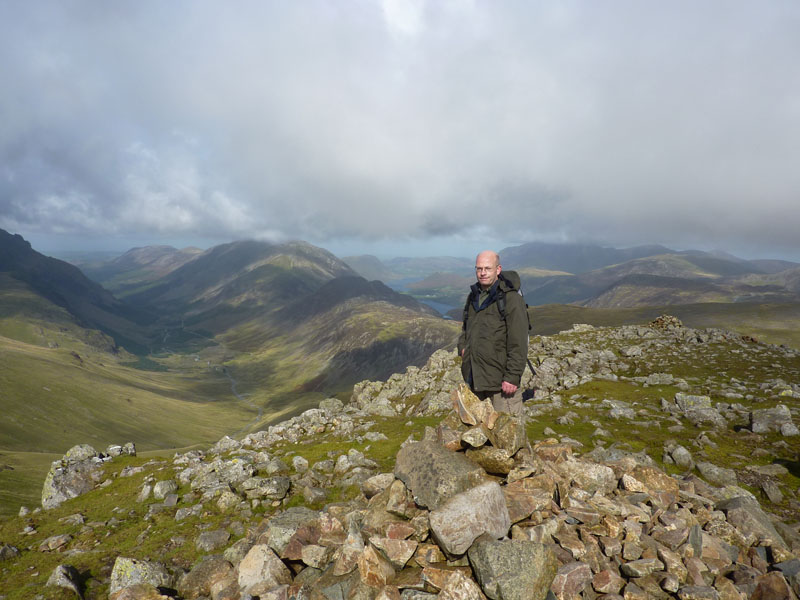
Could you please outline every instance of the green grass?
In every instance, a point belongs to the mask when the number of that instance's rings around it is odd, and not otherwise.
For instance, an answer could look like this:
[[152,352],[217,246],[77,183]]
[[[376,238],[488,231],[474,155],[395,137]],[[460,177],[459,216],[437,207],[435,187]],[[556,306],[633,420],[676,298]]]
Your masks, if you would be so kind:
[[[179,523],[174,520],[174,512],[159,513],[148,520],[144,518],[153,499],[141,504],[134,501],[146,476],[154,476],[156,480],[170,478],[173,474],[166,457],[159,464],[149,464],[153,460],[143,457],[118,457],[106,466],[105,474],[110,484],[64,503],[56,509],[0,520],[0,540],[23,551],[19,558],[3,564],[0,591],[9,600],[30,598],[41,593],[44,598],[68,598],[62,590],[46,588],[44,584],[56,566],[64,562],[64,555],[58,552],[41,552],[37,550],[42,541],[53,535],[65,533],[73,535],[68,547],[73,551],[68,562],[76,568],[88,584],[86,598],[107,598],[108,588],[99,581],[107,581],[116,558],[122,556],[162,562],[173,567],[188,569],[203,555],[194,545],[195,538],[203,530],[231,527],[231,517],[219,512],[210,501],[201,517],[191,517]],[[144,472],[130,477],[117,477],[118,473],[126,466],[145,466]],[[86,524],[67,525],[61,519],[80,513]],[[34,526],[36,532],[32,536],[21,533],[26,525]],[[235,532],[231,537],[230,544],[238,538]],[[189,489],[180,489],[178,494],[185,494]]]

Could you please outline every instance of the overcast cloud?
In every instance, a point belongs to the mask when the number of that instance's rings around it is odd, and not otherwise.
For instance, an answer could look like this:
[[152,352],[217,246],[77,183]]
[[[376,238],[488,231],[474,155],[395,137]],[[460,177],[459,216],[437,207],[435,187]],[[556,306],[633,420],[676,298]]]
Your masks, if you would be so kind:
[[441,0],[235,2],[171,1],[106,2],[0,0],[0,226],[46,246],[123,247],[188,240],[303,239],[337,250],[379,241],[405,255],[432,249],[497,247],[527,241],[590,241],[619,246],[659,242],[673,247],[720,248],[753,256],[800,257],[800,2],[775,0],[558,2]]

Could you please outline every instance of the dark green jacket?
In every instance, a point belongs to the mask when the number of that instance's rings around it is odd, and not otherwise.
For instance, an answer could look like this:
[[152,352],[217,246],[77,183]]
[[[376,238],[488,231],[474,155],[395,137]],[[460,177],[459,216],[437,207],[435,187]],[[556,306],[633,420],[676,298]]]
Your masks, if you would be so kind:
[[505,296],[505,319],[503,319],[497,304],[497,292],[493,288],[483,307],[476,306],[480,287],[477,283],[472,286],[465,312],[465,324],[458,342],[458,353],[464,352],[462,359],[462,374],[474,391],[499,392],[503,381],[519,386],[527,358],[528,332],[528,318],[523,297],[518,293],[520,282],[518,274],[513,271],[503,272],[495,285],[501,287]]

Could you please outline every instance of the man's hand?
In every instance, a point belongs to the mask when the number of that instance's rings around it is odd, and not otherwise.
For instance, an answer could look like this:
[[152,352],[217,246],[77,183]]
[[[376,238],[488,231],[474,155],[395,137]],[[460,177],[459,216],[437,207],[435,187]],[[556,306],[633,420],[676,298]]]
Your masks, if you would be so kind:
[[502,381],[501,390],[503,394],[511,396],[517,391],[518,388],[519,387],[506,381]]

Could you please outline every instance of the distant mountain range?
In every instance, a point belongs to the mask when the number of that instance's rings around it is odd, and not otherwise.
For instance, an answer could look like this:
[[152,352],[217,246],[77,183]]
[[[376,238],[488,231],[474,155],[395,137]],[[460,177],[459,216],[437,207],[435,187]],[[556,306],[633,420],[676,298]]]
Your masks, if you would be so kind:
[[[713,302],[800,302],[800,264],[782,260],[745,260],[723,252],[677,251],[658,245],[621,249],[579,244],[552,244],[536,242],[502,249],[500,253],[503,269],[519,271],[526,300],[531,305],[554,304],[573,304],[590,307],[635,307]],[[469,284],[474,282],[471,260],[433,258],[413,260],[416,281],[408,281],[409,270],[400,271],[395,266],[410,264],[400,259],[383,262],[372,256],[349,257],[345,260],[358,272],[364,267],[374,274],[383,273],[387,281],[405,280],[403,285],[414,297],[458,307],[463,301]]]

